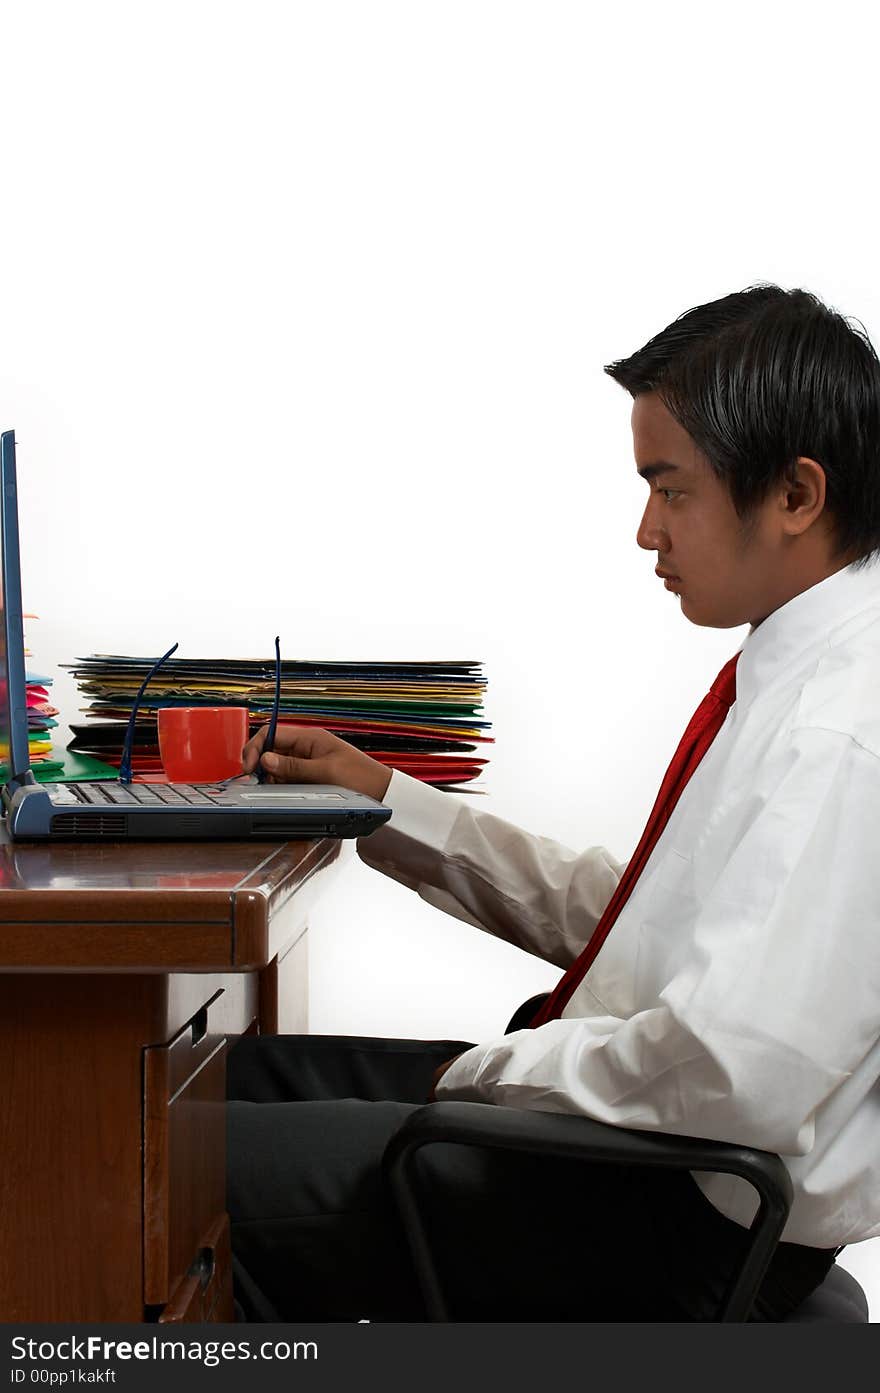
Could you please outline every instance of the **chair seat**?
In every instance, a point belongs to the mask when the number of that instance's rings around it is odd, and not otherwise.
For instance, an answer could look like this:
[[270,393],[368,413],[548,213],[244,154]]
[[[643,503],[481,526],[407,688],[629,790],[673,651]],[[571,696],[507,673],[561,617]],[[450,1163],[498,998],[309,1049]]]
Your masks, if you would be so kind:
[[843,1268],[834,1264],[820,1286],[786,1319],[784,1323],[868,1323],[869,1318],[867,1299],[863,1290],[853,1276]]

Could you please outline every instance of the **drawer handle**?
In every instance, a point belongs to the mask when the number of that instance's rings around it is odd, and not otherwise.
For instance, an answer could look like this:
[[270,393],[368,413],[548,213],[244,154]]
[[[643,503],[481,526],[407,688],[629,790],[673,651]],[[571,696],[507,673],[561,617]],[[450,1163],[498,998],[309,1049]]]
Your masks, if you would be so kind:
[[206,1289],[213,1278],[216,1266],[215,1250],[211,1247],[203,1247],[198,1252],[189,1270],[188,1276],[198,1277],[202,1290]]
[[191,1044],[194,1048],[207,1034],[208,1024],[208,1009],[207,1005],[201,1008],[192,1019],[191,1026],[192,1037]]

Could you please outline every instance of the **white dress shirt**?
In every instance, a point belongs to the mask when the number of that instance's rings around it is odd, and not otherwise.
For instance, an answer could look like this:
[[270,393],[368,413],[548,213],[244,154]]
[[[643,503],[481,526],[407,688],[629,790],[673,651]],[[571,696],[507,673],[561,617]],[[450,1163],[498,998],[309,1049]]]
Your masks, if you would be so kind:
[[[739,1143],[781,1153],[793,1179],[795,1199],[783,1238],[825,1249],[880,1235],[880,565],[849,566],[794,598],[748,634],[737,666],[737,700],[681,798],[597,959],[558,1020],[483,1043],[462,1054],[442,1078],[436,1096],[587,1115],[612,1124]],[[579,853],[533,835],[465,801],[395,772],[384,801],[394,810],[391,822],[357,845],[363,861],[417,891],[427,902],[564,968],[579,955],[618,883],[624,865],[600,847]],[[746,1226],[757,1208],[755,1191],[739,1178],[698,1173],[697,1182],[721,1213]]]

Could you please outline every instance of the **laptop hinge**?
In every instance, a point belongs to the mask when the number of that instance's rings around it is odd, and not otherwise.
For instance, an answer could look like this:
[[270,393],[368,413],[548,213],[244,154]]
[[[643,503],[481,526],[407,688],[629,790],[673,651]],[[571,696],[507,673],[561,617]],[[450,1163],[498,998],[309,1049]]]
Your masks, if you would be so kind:
[[28,769],[23,774],[11,777],[3,786],[2,791],[2,797],[4,806],[8,808],[13,796],[21,787],[34,785],[37,782],[32,771]]

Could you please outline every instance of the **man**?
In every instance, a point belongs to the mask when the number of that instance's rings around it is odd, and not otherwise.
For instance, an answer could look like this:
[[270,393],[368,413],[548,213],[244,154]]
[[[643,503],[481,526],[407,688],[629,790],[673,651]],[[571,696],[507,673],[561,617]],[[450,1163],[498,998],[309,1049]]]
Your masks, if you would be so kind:
[[[285,727],[263,765],[275,780],[334,782],[381,798],[394,809],[391,823],[358,845],[362,859],[448,912],[569,970],[555,999],[529,1026],[483,1044],[303,1039],[245,1041],[230,1064],[230,1209],[243,1303],[256,1319],[420,1319],[407,1261],[376,1174],[384,1142],[433,1084],[436,1096],[587,1115],[612,1124],[736,1142],[782,1153],[796,1191],[789,1221],[756,1305],[755,1319],[781,1320],[821,1281],[842,1245],[880,1234],[880,855],[880,415],[880,364],[865,336],[804,291],[757,286],[687,312],[631,357],[605,369],[630,392],[636,466],[650,489],[637,543],[657,555],[657,572],[693,624],[751,628],[736,662],[727,665],[714,689],[715,724],[626,868],[600,847],[576,854],[385,767],[326,732]],[[736,1178],[574,1168],[486,1152],[448,1159],[455,1179],[444,1196],[437,1170],[436,1223],[462,1319],[710,1319],[755,1208],[754,1192]],[[604,942],[588,971],[580,958],[595,932]],[[262,731],[243,753],[246,771],[261,757]]]

